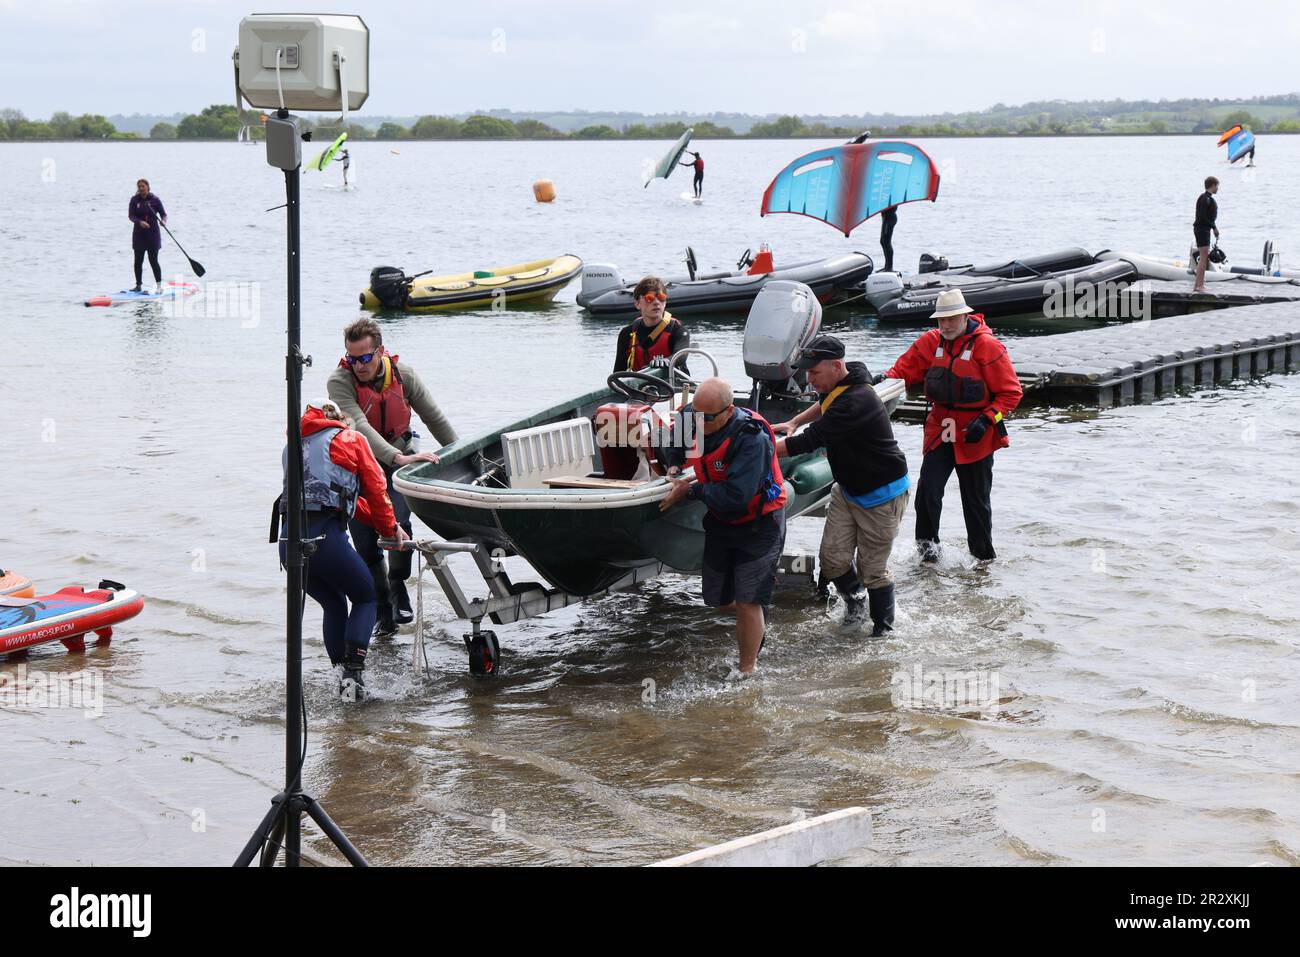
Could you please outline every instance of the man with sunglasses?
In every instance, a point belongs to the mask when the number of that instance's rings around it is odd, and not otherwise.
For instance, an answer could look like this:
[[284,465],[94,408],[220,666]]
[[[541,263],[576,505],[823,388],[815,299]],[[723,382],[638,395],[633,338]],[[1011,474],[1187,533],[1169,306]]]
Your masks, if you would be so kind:
[[[387,477],[387,491],[399,523],[409,537],[413,534],[408,503],[393,487],[393,475],[398,468],[416,462],[438,462],[436,454],[417,451],[411,426],[414,411],[441,447],[456,441],[456,433],[420,379],[410,367],[385,351],[379,325],[374,319],[361,319],[344,329],[346,353],[327,381],[328,395],[366,439]],[[396,632],[398,624],[407,624],[414,619],[406,585],[411,573],[412,552],[391,551],[385,568],[384,552],[379,548],[377,532],[356,520],[349,525],[355,547],[371,571],[378,598],[375,635],[383,638]]]
[[[683,324],[666,311],[667,293],[661,280],[653,276],[643,278],[634,288],[634,300],[640,316],[619,333],[613,372],[639,371],[652,364],[663,365],[678,351],[690,346],[690,337]],[[687,371],[684,362],[681,370]]]
[[[806,371],[808,381],[821,401],[787,422],[772,425],[775,433],[788,435],[777,443],[778,455],[800,455],[824,447],[835,480],[819,550],[820,588],[833,583],[846,604],[844,624],[856,624],[869,612],[873,625],[872,637],[880,637],[892,630],[895,614],[894,583],[887,564],[909,500],[908,464],[894,437],[888,411],[873,388],[868,368],[861,362],[845,362],[846,349],[842,341],[829,334],[814,338],[794,366]],[[797,435],[791,434],[807,422],[808,427]]]
[[719,378],[706,378],[700,385],[691,404],[681,410],[673,425],[684,438],[687,417],[694,416],[694,447],[670,450],[694,471],[695,481],[676,478],[668,496],[659,503],[662,512],[687,499],[702,501],[706,507],[702,588],[705,604],[736,615],[740,674],[752,675],[764,639],[766,606],[770,605],[785,536],[786,489],[776,454],[776,439],[768,422],[759,414],[735,405],[730,384]]

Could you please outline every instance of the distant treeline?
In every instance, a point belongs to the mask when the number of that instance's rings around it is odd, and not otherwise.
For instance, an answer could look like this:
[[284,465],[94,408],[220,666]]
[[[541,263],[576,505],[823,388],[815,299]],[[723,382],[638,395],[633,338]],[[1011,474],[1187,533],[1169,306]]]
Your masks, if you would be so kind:
[[[1259,133],[1300,133],[1300,108],[1291,109],[1291,97],[1253,100],[1254,109],[1226,110],[1220,101],[1196,101],[1214,106],[1210,116],[1194,113],[1189,102],[1150,104],[1113,102],[1111,114],[1101,112],[1102,104],[1042,103],[1013,108],[998,105],[980,113],[945,115],[932,121],[879,122],[878,116],[861,125],[845,125],[791,115],[752,123],[744,133],[707,119],[633,123],[617,126],[599,122],[566,132],[535,118],[512,119],[490,114],[477,114],[462,118],[429,115],[420,117],[408,126],[389,120],[374,128],[355,122],[346,127],[350,140],[674,140],[691,126],[697,139],[852,138],[869,127],[875,138],[1015,136],[1128,135],[1211,133],[1239,123]],[[58,111],[47,121],[28,120],[19,109],[0,109],[0,140],[139,140],[138,133],[121,132],[104,116],[87,114],[77,117]],[[254,140],[263,138],[262,114],[218,103],[174,123],[157,121],[148,133],[149,140],[234,140],[245,126]],[[337,135],[341,128],[320,117],[302,119],[303,127]],[[1140,112],[1120,108],[1136,106],[1151,108]],[[887,117],[890,121],[909,118]]]

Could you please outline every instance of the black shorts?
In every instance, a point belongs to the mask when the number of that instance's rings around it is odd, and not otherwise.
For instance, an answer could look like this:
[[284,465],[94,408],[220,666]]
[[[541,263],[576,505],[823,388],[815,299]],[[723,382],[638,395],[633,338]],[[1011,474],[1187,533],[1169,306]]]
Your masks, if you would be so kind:
[[1203,230],[1198,227],[1194,227],[1194,233],[1195,243],[1198,249],[1204,247],[1209,247],[1211,244],[1211,230],[1207,228]]
[[702,575],[703,602],[712,607],[722,607],[734,603],[770,605],[785,537],[785,516],[782,510],[743,525],[731,526],[711,521],[707,523]]

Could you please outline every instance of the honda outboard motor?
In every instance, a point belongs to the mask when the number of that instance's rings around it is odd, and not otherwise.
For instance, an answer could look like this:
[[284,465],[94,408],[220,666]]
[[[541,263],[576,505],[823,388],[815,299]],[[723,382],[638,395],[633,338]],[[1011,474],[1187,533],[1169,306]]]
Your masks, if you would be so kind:
[[804,373],[799,373],[797,379],[794,365],[800,354],[818,333],[822,314],[822,306],[809,286],[801,282],[786,280],[772,280],[763,286],[750,309],[745,326],[742,351],[746,375],[773,393],[798,393],[803,391]]
[[401,268],[381,266],[373,269],[370,275],[370,288],[375,297],[385,308],[401,308],[405,307],[410,288],[410,280]]
[[927,253],[923,253],[920,258],[918,269],[918,273],[922,274],[947,270],[949,267],[949,260],[943,256],[937,256]]
[[876,310],[904,293],[904,282],[900,274],[891,272],[887,273],[882,272],[869,275],[862,285],[866,298]]
[[627,285],[623,278],[619,269],[616,265],[603,263],[589,263],[584,266],[582,274],[582,283],[579,298],[580,302],[588,301],[605,292],[615,289],[621,289]]

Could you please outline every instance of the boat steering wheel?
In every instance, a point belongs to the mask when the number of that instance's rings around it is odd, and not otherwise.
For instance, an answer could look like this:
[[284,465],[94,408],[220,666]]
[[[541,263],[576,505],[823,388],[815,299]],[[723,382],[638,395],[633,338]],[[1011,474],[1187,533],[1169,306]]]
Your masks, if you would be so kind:
[[752,253],[752,248],[747,248],[740,258],[737,262],[737,270],[743,270],[754,263],[754,259]]
[[[675,391],[672,385],[657,376],[641,372],[625,371],[611,374],[607,378],[607,386],[613,391],[627,399],[639,400],[651,405],[672,399]],[[632,385],[628,380],[632,380],[643,384],[640,386]]]

